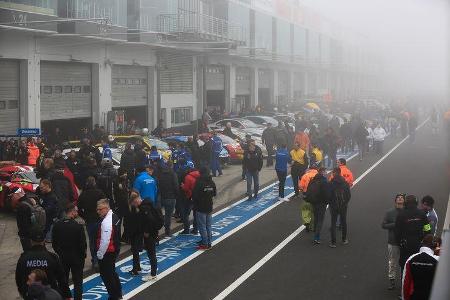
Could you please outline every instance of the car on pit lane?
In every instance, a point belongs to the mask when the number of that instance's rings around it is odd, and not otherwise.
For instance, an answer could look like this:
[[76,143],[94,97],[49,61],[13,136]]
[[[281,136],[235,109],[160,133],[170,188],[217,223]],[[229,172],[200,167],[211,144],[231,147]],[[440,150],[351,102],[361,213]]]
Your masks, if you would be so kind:
[[261,137],[264,130],[264,126],[259,125],[247,119],[241,118],[232,118],[228,119],[223,119],[216,122],[208,125],[209,128],[213,130],[215,129],[219,129],[220,130],[226,127],[226,125],[229,121],[231,123],[231,127],[234,128],[240,129],[253,136],[257,136]]
[[39,184],[39,181],[36,177],[33,167],[25,165],[15,164],[11,165],[7,165],[0,168],[0,209],[15,210],[18,203],[19,197],[20,192],[35,192]]

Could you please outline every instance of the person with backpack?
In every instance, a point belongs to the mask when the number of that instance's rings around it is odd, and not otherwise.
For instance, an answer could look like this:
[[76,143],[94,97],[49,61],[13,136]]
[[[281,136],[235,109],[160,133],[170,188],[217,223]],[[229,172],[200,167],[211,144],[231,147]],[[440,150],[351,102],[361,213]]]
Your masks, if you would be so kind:
[[[318,174],[318,166],[314,164],[311,164],[310,167],[300,179],[299,182],[299,187],[304,196],[306,199],[306,195],[310,181]],[[313,221],[313,214],[312,207],[311,203],[310,203],[306,201],[301,205],[301,215],[307,232],[311,231],[311,224]]]
[[314,237],[313,244],[321,244],[320,236],[325,214],[329,198],[329,192],[325,168],[320,168],[314,178],[309,182],[307,190],[305,197],[305,201],[306,201],[312,205],[313,212],[314,230]]
[[216,186],[210,175],[207,167],[201,167],[200,170],[200,176],[197,180],[194,188],[192,196],[194,208],[196,212],[197,216],[198,228],[200,232],[201,238],[197,249],[202,250],[206,250],[211,249],[212,245],[212,232],[211,227],[212,221],[213,199],[216,195]]
[[340,221],[342,234],[342,243],[345,245],[349,243],[347,236],[347,210],[349,201],[351,197],[350,186],[341,175],[341,170],[339,167],[335,167],[332,172],[333,177],[329,184],[330,186],[330,201],[331,223],[331,241],[329,246],[332,248],[336,248],[336,227],[338,216],[340,217]]
[[32,230],[36,228],[44,232],[46,225],[46,216],[44,208],[38,204],[36,195],[27,193],[27,194],[21,189],[15,193],[18,198],[19,196],[19,203],[17,207],[16,216],[18,231],[19,238],[22,246],[23,251],[25,252],[31,249],[31,243],[30,239]]
[[157,279],[157,268],[156,245],[159,229],[161,229],[164,223],[161,211],[154,207],[151,201],[145,201],[136,193],[132,193],[129,202],[130,206],[135,209],[134,211],[135,221],[137,226],[134,226],[134,231],[131,235],[134,239],[134,244],[132,244],[133,264],[133,268],[129,273],[134,276],[138,275],[140,270],[141,270],[139,258],[139,249],[143,236],[143,245],[150,261],[151,270],[150,275],[145,276],[141,279],[144,281],[151,281]]
[[276,161],[275,168],[279,182],[279,196],[278,200],[281,201],[289,201],[289,199],[285,197],[284,188],[285,190],[285,183],[288,169],[288,165],[291,161],[291,157],[287,149],[287,147],[284,143],[281,147],[277,149],[276,154]]

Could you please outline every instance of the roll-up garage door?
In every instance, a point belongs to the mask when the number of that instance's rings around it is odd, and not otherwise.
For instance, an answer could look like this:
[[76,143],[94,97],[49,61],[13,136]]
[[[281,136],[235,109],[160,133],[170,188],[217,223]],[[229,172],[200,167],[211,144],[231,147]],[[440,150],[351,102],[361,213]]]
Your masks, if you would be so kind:
[[44,121],[62,119],[91,118],[91,64],[58,62],[41,62],[41,120]]
[[282,71],[278,73],[278,87],[279,95],[283,96],[287,96],[288,95],[289,81],[289,77],[287,72]]
[[236,69],[236,95],[250,95],[250,91],[251,87],[250,84],[250,68],[239,67],[237,68]]
[[173,54],[167,54],[161,53],[160,56],[161,71],[160,72],[160,89],[161,93],[166,94],[191,94],[193,91],[193,56],[184,56]]
[[259,88],[270,88],[270,70],[259,70],[259,80],[258,85],[259,83]]
[[123,107],[146,106],[147,104],[148,83],[147,76],[147,68],[139,66],[113,65],[112,70],[112,107]]
[[225,75],[224,68],[220,66],[210,65],[209,65],[207,69],[206,78],[206,89],[209,90],[225,90]]
[[0,60],[0,134],[15,134],[20,123],[19,112],[19,62],[14,60]]

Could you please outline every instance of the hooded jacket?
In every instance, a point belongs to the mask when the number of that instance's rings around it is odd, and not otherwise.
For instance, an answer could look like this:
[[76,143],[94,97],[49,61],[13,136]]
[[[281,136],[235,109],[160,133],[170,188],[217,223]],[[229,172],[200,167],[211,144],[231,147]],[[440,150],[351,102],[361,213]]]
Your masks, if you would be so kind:
[[255,147],[255,150],[253,151],[248,150],[248,147],[244,152],[243,165],[245,170],[252,172],[260,171],[263,165],[263,160],[262,153],[259,147]]
[[349,185],[342,176],[335,176],[330,182],[329,186],[330,188],[330,201],[329,201],[331,209],[333,209],[337,210],[339,205],[337,202],[338,199],[336,197],[336,192],[343,189],[345,202],[346,206],[350,200],[351,196],[350,187]]
[[200,174],[198,170],[194,169],[194,170],[189,171],[186,175],[183,182],[182,189],[184,192],[187,199],[191,199],[193,190],[195,186],[195,184],[197,180],[200,176]]
[[161,170],[158,174],[159,191],[162,199],[175,199],[177,198],[179,193],[178,192],[179,187],[178,180],[176,173],[171,169],[165,167],[161,169]]

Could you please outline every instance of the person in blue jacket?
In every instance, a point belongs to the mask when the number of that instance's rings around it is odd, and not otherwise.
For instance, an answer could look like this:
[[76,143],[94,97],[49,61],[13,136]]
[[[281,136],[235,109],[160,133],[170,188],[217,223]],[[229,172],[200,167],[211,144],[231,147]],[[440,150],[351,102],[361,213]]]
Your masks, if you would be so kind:
[[108,143],[108,141],[103,141],[103,146],[102,144],[103,150],[102,155],[102,159],[107,158],[111,160],[112,162],[112,152]]
[[214,131],[211,140],[212,144],[211,165],[212,176],[215,177],[217,173],[217,171],[219,176],[223,175],[220,163],[219,155],[223,147],[221,138],[217,136],[217,132]]
[[285,195],[284,191],[286,178],[287,177],[288,165],[291,161],[291,157],[287,149],[287,148],[286,144],[282,144],[281,147],[278,148],[276,152],[276,159],[275,168],[279,182],[279,200],[282,201],[288,201],[288,199],[285,199]]
[[160,207],[158,201],[158,192],[157,183],[154,177],[152,176],[154,171],[154,166],[148,165],[144,168],[138,169],[138,174],[134,182],[133,187],[133,191],[138,193],[144,201],[150,201],[156,207]]
[[162,156],[158,151],[156,147],[157,146],[153,146],[152,145],[151,150],[148,156],[149,162],[154,166],[158,166],[160,165],[162,160]]

